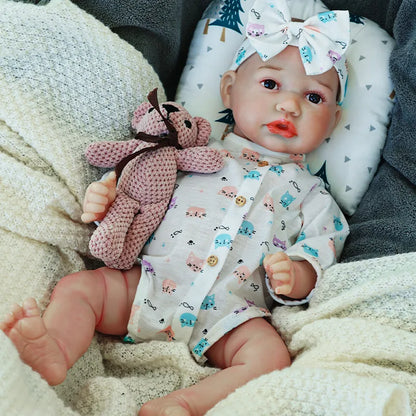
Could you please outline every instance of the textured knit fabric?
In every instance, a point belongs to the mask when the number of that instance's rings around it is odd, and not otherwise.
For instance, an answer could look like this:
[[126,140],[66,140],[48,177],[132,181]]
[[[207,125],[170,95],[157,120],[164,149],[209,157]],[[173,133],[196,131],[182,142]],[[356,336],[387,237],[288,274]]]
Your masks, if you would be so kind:
[[[290,368],[264,376],[247,384],[218,405],[209,415],[239,415],[256,414],[265,416],[270,414],[299,415],[410,415],[416,411],[416,294],[415,253],[411,253],[345,264],[338,264],[329,269],[321,280],[307,310],[297,307],[276,309],[273,314],[273,321],[281,333],[291,353],[297,357]],[[264,401],[261,406],[249,399],[253,397],[261,397]],[[410,397],[411,412],[407,392]]]
[[[12,303],[34,295],[44,307],[56,281],[66,274],[85,267],[80,254],[87,251],[88,239],[92,229],[80,223],[80,205],[86,185],[102,176],[102,172],[90,167],[82,155],[86,147],[92,141],[127,138],[132,112],[154,87],[161,86],[154,72],[134,49],[66,0],[54,0],[43,6],[0,0],[0,273],[2,285],[0,300],[1,315],[6,313]],[[282,306],[273,312],[274,322],[288,344],[294,359],[293,367],[255,379],[210,411],[211,415],[349,415],[411,415],[408,403],[416,414],[416,325],[416,255],[412,253],[333,266],[324,272],[309,308]],[[0,332],[0,414],[16,416],[43,415],[134,416],[142,402],[192,384],[216,370],[197,365],[186,346],[180,343],[153,342],[131,345],[122,344],[118,338],[97,336],[85,355],[72,367],[63,385],[52,389],[35,373],[20,361],[10,341]],[[414,1],[403,1],[402,22],[407,23],[406,7],[413,7]],[[371,3],[376,11],[379,1],[348,1],[356,5]]]
[[[133,112],[139,103],[146,100],[148,92],[158,86],[163,93],[159,78],[139,52],[113,34],[110,30],[70,2],[57,0],[42,6],[5,1],[0,1],[0,147],[0,194],[0,240],[3,265],[1,273],[4,279],[11,279],[11,284],[23,287],[27,296],[32,290],[39,291],[41,303],[45,301],[44,290],[50,289],[59,277],[84,267],[81,255],[88,253],[88,240],[92,229],[80,221],[81,205],[86,187],[97,176],[97,170],[91,169],[82,153],[90,142],[108,138],[119,139],[129,136],[129,127]],[[8,293],[2,292],[2,306],[6,307]]]
[[[92,235],[89,246],[92,254],[103,261],[109,267],[121,269],[131,269],[144,245],[161,221],[165,213],[172,195],[178,170],[202,173],[212,173],[221,169],[224,163],[222,155],[218,150],[207,147],[211,131],[208,121],[200,117],[192,117],[185,108],[173,102],[158,103],[156,95],[152,93],[152,104],[148,102],[141,104],[135,112],[133,119],[133,127],[138,134],[135,139],[115,142],[102,141],[91,144],[86,151],[86,157],[91,164],[98,167],[115,168],[120,177],[117,184],[117,195],[106,215]],[[127,162],[123,170],[116,169],[123,161]]]
[[203,11],[208,5],[211,0],[148,0],[144,1],[130,0],[71,0],[76,4],[99,19],[121,37],[130,43],[143,54],[159,75],[165,88],[168,98],[173,99],[181,71],[186,59],[188,47],[192,37],[194,28]]

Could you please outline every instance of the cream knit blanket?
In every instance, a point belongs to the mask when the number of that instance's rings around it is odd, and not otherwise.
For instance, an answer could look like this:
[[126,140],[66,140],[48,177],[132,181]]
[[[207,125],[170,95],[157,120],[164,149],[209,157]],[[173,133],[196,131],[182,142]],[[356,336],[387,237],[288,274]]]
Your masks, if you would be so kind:
[[[45,307],[54,284],[63,276],[83,268],[91,228],[80,223],[81,203],[86,186],[103,173],[87,165],[83,156],[84,148],[92,141],[128,137],[132,111],[154,87],[162,88],[157,76],[140,53],[111,33],[107,28],[66,0],[53,0],[44,7],[4,0],[0,0],[0,273],[3,288],[0,294],[0,314],[6,313],[13,302],[21,302],[26,296],[35,296]],[[416,408],[416,253],[334,266],[326,272],[308,309],[281,307],[274,309],[273,322],[284,337],[295,360],[291,368],[263,376],[242,387],[210,411],[209,415],[410,415]],[[183,344],[156,342],[125,346],[118,338],[97,336],[87,353],[70,371],[66,382],[53,389],[20,360],[12,344],[0,332],[0,415],[32,415],[134,415],[141,404],[151,398],[191,384],[216,370],[196,365]]]

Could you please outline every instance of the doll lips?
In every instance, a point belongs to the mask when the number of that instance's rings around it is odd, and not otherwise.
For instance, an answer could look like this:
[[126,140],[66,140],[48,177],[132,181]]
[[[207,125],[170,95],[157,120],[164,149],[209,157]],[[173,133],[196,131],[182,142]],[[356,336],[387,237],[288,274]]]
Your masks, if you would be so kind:
[[279,135],[286,138],[291,138],[297,135],[297,131],[294,125],[289,121],[285,119],[281,119],[269,123],[268,122],[267,127],[270,133]]

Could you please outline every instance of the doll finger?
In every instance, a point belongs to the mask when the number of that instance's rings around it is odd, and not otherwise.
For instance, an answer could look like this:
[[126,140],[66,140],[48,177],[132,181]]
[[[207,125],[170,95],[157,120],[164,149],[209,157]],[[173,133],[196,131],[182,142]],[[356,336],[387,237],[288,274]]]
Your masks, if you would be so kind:
[[8,327],[16,322],[16,319],[13,313],[11,311],[4,316],[2,321],[0,324],[0,329],[8,328]]
[[108,204],[108,197],[101,194],[93,193],[88,196],[88,200],[86,204],[91,203],[102,205],[104,206]]
[[115,188],[117,181],[117,179],[115,171],[111,171],[102,181],[99,182],[104,183],[106,183],[113,187],[114,186]]
[[288,256],[283,252],[277,252],[266,256],[265,260],[267,260],[267,263],[270,264],[283,261],[284,260],[288,259]]
[[280,261],[282,262],[275,263],[269,266],[269,269],[273,275],[281,273],[285,273],[289,274],[291,270],[292,266],[292,263],[289,261]]
[[293,279],[292,279],[290,274],[282,273],[274,275],[276,276],[276,280],[271,280],[271,285],[276,294],[282,294],[286,295],[290,293],[292,291],[293,287]]
[[12,316],[9,312],[4,318],[3,321],[0,322],[0,330],[7,333],[10,328],[12,322],[14,321]]
[[275,294],[280,295],[288,295],[291,293],[292,289],[292,285],[290,284],[283,284],[285,285],[278,286],[273,290],[275,290]]
[[81,221],[85,223],[90,223],[97,220],[97,216],[95,214],[91,213],[87,212],[89,213],[83,213],[81,216]]
[[97,194],[105,196],[108,195],[109,191],[109,188],[105,183],[101,182],[95,182],[88,186],[86,194],[88,197],[89,200],[89,196],[93,194]]
[[263,261],[263,265],[264,267],[272,262],[271,260],[273,256],[273,254],[268,254],[264,257]]
[[274,284],[278,285],[282,285],[290,282],[291,278],[290,272],[281,272],[277,273],[274,273],[271,277],[273,281]]
[[271,280],[270,279],[270,284],[274,291],[277,287],[279,287],[285,284],[285,279],[281,280],[276,277],[275,279]]
[[24,316],[24,311],[20,304],[14,304],[12,307],[11,314],[14,318],[17,322],[17,320],[21,320]]
[[267,275],[271,274],[271,272],[270,268],[272,255],[270,254],[269,254],[264,257],[262,264],[266,272]]
[[87,202],[85,205],[84,210],[85,213],[90,213],[97,214],[105,212],[106,208],[106,206],[102,204],[99,204],[91,202]]
[[87,206],[87,205],[93,197],[93,195],[100,194],[104,196],[109,192],[107,191],[106,190],[104,194],[102,193],[103,189],[107,189],[106,187],[102,185],[98,186],[98,184],[96,183],[92,183],[87,187],[84,198],[83,203],[83,211],[88,211]]
[[267,274],[270,275],[273,273],[272,265],[273,266],[278,263],[289,259],[287,255],[285,253],[281,252],[277,252],[277,253],[267,255],[264,259],[263,262],[263,266],[265,269]]

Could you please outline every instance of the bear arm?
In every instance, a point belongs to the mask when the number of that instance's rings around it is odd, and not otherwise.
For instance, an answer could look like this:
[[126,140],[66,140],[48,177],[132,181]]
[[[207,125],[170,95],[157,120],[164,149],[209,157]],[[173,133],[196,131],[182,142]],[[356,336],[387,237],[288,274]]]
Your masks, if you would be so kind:
[[[138,140],[134,139],[127,141],[111,141],[95,142],[89,145],[86,150],[85,155],[89,163],[94,166],[110,168],[113,167],[123,159],[137,149],[144,146],[144,143]],[[139,145],[143,143],[143,146]]]
[[224,159],[222,155],[218,150],[203,146],[201,147],[195,147],[178,150],[176,153],[178,170],[201,173],[213,173],[221,170],[224,165]]

